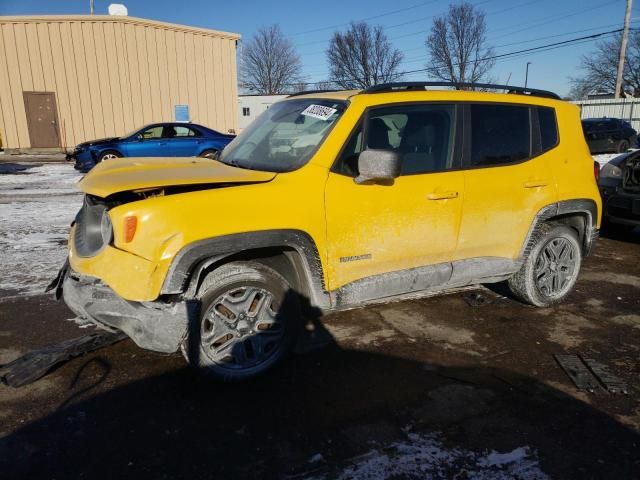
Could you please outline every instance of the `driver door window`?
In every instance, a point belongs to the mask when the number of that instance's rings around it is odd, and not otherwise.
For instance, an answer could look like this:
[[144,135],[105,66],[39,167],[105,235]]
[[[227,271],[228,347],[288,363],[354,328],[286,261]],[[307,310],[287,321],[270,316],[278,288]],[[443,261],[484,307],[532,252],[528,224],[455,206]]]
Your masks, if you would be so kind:
[[159,125],[147,129],[141,132],[142,138],[132,142],[127,145],[128,155],[134,157],[165,156],[169,156],[170,154],[166,138],[164,138],[164,134],[165,126]]
[[[365,132],[367,149],[388,150],[399,152],[402,160],[402,175],[409,175],[445,171],[460,166],[455,160],[456,107],[452,105],[432,104],[428,105],[400,106],[375,109],[367,114]],[[357,160],[363,148],[362,129],[360,124],[352,134],[333,170],[348,176],[357,176]]]
[[142,131],[142,136],[143,140],[158,139],[162,138],[163,134],[163,126],[158,126],[148,129],[143,132]]

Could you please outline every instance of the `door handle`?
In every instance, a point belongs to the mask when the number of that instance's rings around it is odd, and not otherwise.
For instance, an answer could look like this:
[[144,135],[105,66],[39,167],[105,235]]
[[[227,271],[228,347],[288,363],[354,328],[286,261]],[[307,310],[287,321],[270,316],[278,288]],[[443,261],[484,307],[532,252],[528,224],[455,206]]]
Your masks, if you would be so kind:
[[430,200],[437,200],[450,199],[457,198],[459,194],[458,193],[457,191],[447,191],[445,192],[432,192],[427,195],[427,199]]
[[544,187],[548,186],[549,181],[543,180],[532,180],[524,183],[523,186],[525,188],[533,188]]

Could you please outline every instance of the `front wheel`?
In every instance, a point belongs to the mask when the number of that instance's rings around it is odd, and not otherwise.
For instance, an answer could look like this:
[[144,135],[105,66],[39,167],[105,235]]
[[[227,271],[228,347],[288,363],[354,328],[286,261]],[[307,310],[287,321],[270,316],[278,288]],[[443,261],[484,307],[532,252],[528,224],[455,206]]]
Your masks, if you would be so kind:
[[545,307],[559,303],[569,294],[575,284],[580,269],[582,257],[581,247],[576,232],[565,225],[543,224],[533,235],[530,241],[530,250],[520,270],[509,279],[508,284],[514,295],[523,301],[538,307]]
[[182,346],[182,352],[189,364],[220,380],[227,381],[239,381],[259,375],[273,366],[291,349],[295,336],[295,323],[300,317],[297,298],[283,277],[273,269],[256,262],[232,262],[215,270],[206,277],[200,289],[200,314],[198,323],[191,325]]
[[202,152],[199,156],[199,157],[204,158],[206,158],[214,160],[218,158],[219,152],[216,150],[210,149]]
[[112,151],[105,151],[98,156],[97,163],[99,163],[105,160],[110,160],[118,158],[122,157],[121,156],[118,152]]

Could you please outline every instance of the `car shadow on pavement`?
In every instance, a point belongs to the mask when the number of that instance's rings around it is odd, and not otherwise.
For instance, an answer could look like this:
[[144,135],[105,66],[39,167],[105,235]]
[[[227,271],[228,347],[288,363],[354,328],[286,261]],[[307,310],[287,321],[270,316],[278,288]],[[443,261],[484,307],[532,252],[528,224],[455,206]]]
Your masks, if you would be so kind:
[[[319,312],[308,309],[298,350],[306,352],[289,357],[271,371],[251,381],[233,384],[219,384],[187,367],[126,384],[84,400],[68,401],[57,411],[31,423],[0,440],[0,466],[3,478],[109,478],[192,479],[274,478],[302,474],[310,469],[309,459],[320,453],[324,462],[336,465],[379,446],[406,439],[405,426],[421,432],[440,432],[448,448],[508,452],[525,445],[538,454],[541,469],[552,478],[640,478],[640,436],[632,430],[593,407],[539,381],[510,371],[478,365],[433,365],[414,360],[409,351],[402,358],[381,352],[341,348],[323,325]],[[465,477],[464,472],[432,472],[435,478]]]
[[613,225],[604,225],[600,232],[601,236],[608,239],[626,242],[631,243],[640,244],[640,227],[633,228],[621,226]]

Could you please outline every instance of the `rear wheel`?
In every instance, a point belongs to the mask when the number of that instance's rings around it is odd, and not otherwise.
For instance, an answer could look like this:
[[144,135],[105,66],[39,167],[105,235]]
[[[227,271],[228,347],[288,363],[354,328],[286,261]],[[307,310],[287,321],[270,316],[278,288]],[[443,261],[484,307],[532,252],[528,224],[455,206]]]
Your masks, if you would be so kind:
[[543,224],[534,233],[530,241],[529,252],[520,270],[509,279],[508,283],[511,290],[518,298],[527,303],[540,307],[544,307],[559,303],[569,294],[575,284],[580,269],[582,257],[581,247],[576,233],[567,226],[554,224]]
[[96,163],[99,163],[105,160],[110,160],[118,158],[122,157],[121,156],[118,152],[114,151],[106,151],[102,153],[101,153],[98,158]]
[[214,160],[218,158],[218,153],[220,153],[216,150],[210,149],[202,152],[199,156],[203,158],[213,159]]
[[618,142],[617,147],[617,153],[623,153],[627,151],[630,147],[630,144],[628,140],[624,139]]
[[192,325],[182,347],[183,355],[191,365],[220,380],[227,381],[238,381],[259,375],[273,366],[290,350],[294,340],[295,324],[299,317],[299,305],[285,279],[273,269],[256,262],[233,262],[216,269],[205,278],[199,293],[200,305],[199,325]]

